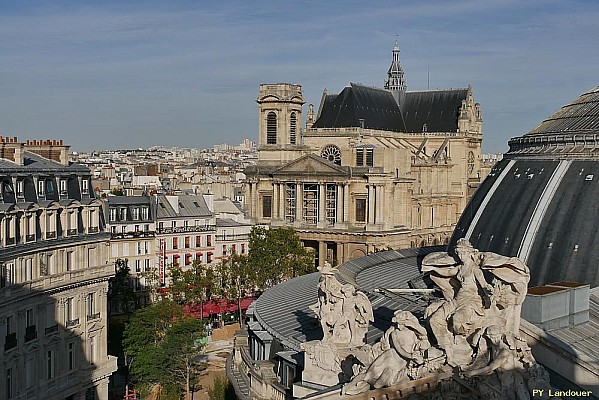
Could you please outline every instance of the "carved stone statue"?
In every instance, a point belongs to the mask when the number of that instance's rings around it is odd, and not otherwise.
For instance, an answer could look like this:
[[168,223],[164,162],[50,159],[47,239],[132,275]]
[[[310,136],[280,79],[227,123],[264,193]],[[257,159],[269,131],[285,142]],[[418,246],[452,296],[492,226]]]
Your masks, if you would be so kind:
[[[467,341],[475,331],[493,325],[506,326],[509,333],[516,335],[519,329],[520,307],[525,297],[527,285],[530,277],[528,269],[519,259],[505,257],[492,253],[481,253],[465,239],[460,239],[454,249],[458,262],[448,253],[433,253],[426,256],[422,263],[422,272],[430,272],[431,280],[437,284],[443,293],[444,300],[430,305],[425,314],[438,345],[445,351],[449,364],[453,366],[467,364],[472,356],[472,344]],[[489,272],[493,283],[487,281],[483,271]]]
[[[424,327],[411,312],[398,310],[394,314],[393,325],[371,349],[371,362],[365,363],[361,360],[363,366],[343,388],[342,393],[350,395],[360,393],[370,389],[399,385],[424,378],[430,379],[432,375],[443,376],[459,375],[461,379],[447,381],[443,387],[444,395],[455,392],[455,398],[461,398],[464,388],[469,387],[480,395],[476,398],[528,400],[533,389],[549,388],[548,374],[535,361],[525,341],[519,337],[520,306],[525,298],[530,271],[520,260],[491,253],[479,252],[466,240],[460,239],[454,250],[456,258],[448,253],[433,253],[423,259],[422,270],[429,273],[432,280],[441,291],[443,298],[426,308]],[[347,303],[347,309],[352,321],[358,321],[357,301]],[[341,317],[334,324],[344,321],[346,317]]]
[[426,329],[422,327],[415,316],[411,312],[398,310],[394,314],[392,321],[395,325],[388,329],[379,343],[373,347],[373,351],[377,356],[364,373],[358,375],[342,390],[346,394],[356,394],[366,391],[371,388],[378,388],[392,386],[411,379],[415,379],[419,376],[429,359],[440,359],[443,353],[437,349],[432,348],[428,339]]
[[306,357],[303,379],[307,381],[322,384],[336,384],[349,381],[354,372],[355,366],[370,362],[371,358],[369,346],[365,344],[365,338],[370,322],[374,321],[373,311],[370,302],[365,294],[356,290],[352,284],[341,284],[335,276],[336,270],[326,261],[324,267],[320,268],[321,276],[318,287],[318,302],[309,308],[318,316],[323,332],[323,338],[319,341],[308,342],[303,345]]

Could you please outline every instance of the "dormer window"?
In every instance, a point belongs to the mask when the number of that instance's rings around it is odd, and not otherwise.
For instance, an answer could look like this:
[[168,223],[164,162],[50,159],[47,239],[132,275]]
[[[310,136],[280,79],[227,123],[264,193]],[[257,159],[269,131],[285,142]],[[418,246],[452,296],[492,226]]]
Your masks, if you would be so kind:
[[82,182],[82,194],[89,194],[89,181],[86,179],[85,178]]
[[132,207],[132,219],[136,221],[139,220],[139,209],[138,207],[134,207],[133,209]]
[[117,209],[115,208],[110,208],[109,213],[109,221],[112,222],[116,221],[117,217]]
[[142,219],[144,220],[148,220],[149,218],[149,208],[147,207],[142,207],[141,212],[142,210]]
[[65,179],[61,179],[59,184],[60,186],[60,195],[62,196],[67,195],[68,191],[67,190],[67,180]]
[[119,218],[121,221],[125,221],[127,218],[127,208],[123,207],[119,209]]
[[38,181],[38,196],[42,197],[45,196],[45,181],[42,179]]
[[[16,196],[19,198],[23,198],[24,196],[24,181],[22,180],[17,180],[16,185]],[[7,189],[11,188],[10,187],[10,185],[6,185],[8,186]]]

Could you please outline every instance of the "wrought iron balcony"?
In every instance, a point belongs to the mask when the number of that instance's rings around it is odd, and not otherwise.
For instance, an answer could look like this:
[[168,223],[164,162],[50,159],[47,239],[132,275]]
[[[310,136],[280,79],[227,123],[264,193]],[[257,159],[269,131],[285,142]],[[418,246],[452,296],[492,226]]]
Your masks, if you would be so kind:
[[79,324],[79,318],[71,320],[70,320],[66,322],[66,327],[68,328],[73,327]]
[[25,342],[28,342],[37,338],[37,334],[36,325],[33,325],[26,327],[24,339]]
[[100,317],[100,312],[97,312],[97,313],[89,315],[87,315],[87,321],[91,321],[97,319],[101,318]]
[[45,328],[45,335],[47,335],[58,332],[58,324],[55,324],[55,325],[48,327]]
[[17,346],[17,336],[15,331],[14,333],[6,334],[5,341],[4,350],[7,351]]

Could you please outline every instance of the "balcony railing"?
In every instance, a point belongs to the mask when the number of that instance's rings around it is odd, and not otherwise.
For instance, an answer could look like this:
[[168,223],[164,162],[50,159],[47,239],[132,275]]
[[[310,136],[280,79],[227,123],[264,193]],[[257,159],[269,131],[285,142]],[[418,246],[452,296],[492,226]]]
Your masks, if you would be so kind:
[[97,319],[101,318],[100,317],[100,312],[97,312],[97,313],[89,315],[87,315],[87,321],[91,321]]
[[186,227],[169,227],[157,228],[157,232],[161,234],[183,233],[192,232],[204,232],[213,231],[216,229],[215,226],[188,226]]
[[55,324],[55,325],[48,327],[45,328],[45,335],[49,335],[58,332],[58,324]]
[[74,236],[78,234],[78,233],[77,229],[68,229],[67,232],[67,236]]
[[70,320],[66,322],[66,327],[68,328],[73,327],[77,325],[79,325],[79,318],[71,320]]
[[155,237],[155,233],[152,231],[136,231],[136,232],[114,233],[111,234],[111,239],[122,239],[143,238],[151,238]]
[[36,325],[33,325],[26,327],[24,339],[25,342],[28,342],[37,338],[37,334]]
[[17,336],[15,331],[14,333],[6,334],[5,341],[4,350],[7,351],[17,346]]
[[215,235],[216,240],[221,241],[239,241],[248,240],[249,238],[249,234],[239,234],[235,235]]
[[99,228],[97,227],[89,227],[88,230],[89,233],[97,233],[99,230]]
[[35,235],[33,234],[29,234],[31,235],[26,235],[26,241],[29,242],[30,242],[35,240]]
[[52,239],[56,238],[56,232],[54,231],[52,232],[46,232],[46,236],[45,234],[46,239]]

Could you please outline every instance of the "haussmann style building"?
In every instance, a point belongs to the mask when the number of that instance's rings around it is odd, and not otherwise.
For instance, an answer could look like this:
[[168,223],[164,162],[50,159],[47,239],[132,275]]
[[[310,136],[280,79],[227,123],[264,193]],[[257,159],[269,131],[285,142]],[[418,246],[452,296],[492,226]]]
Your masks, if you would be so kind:
[[16,138],[3,137],[0,144],[0,399],[58,399],[63,400],[108,399],[108,379],[117,368],[116,357],[107,356],[107,300],[108,280],[114,273],[114,266],[108,262],[109,235],[105,230],[101,201],[95,198],[91,185],[91,175],[88,167],[68,162],[68,147],[60,141],[51,140],[19,142]]

